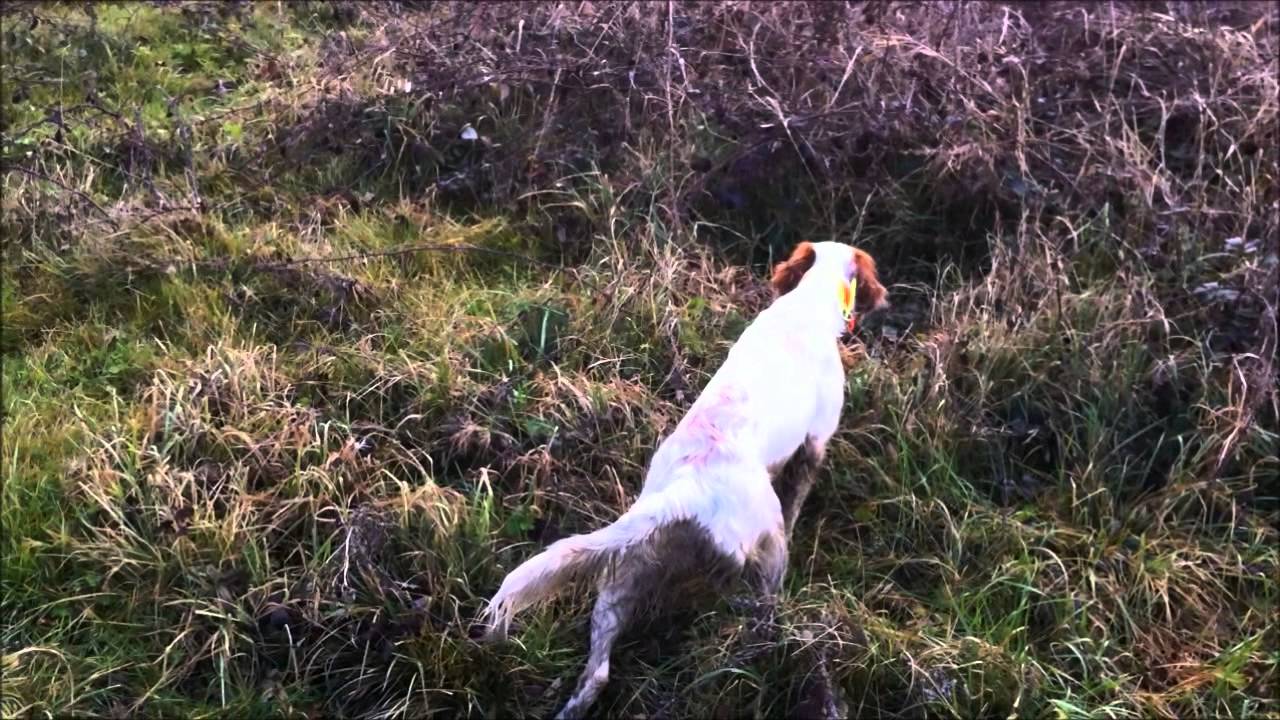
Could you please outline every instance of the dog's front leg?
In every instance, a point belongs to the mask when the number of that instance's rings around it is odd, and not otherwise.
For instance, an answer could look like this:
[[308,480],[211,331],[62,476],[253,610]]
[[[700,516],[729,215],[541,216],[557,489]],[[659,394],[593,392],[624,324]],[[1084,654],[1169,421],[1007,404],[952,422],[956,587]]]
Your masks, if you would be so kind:
[[811,437],[787,461],[774,479],[774,486],[781,504],[787,538],[791,536],[800,511],[817,478],[817,472],[822,462],[825,448]]

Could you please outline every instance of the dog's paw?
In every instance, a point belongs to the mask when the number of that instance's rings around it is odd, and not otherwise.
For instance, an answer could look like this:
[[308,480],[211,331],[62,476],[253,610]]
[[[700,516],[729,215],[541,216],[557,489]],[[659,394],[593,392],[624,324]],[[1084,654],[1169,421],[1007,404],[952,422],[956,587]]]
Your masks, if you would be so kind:
[[746,634],[753,642],[767,644],[771,644],[777,639],[778,629],[772,613],[761,613],[750,617],[747,622]]
[[757,595],[736,595],[728,598],[727,602],[733,610],[750,616],[756,619],[771,621],[776,614],[777,606],[777,601],[775,597],[764,597]]
[[754,596],[748,595],[735,595],[727,598],[727,602],[731,609],[737,613],[750,614],[756,613],[760,604],[760,599]]
[[468,630],[468,636],[472,641],[483,644],[493,644],[505,641],[508,636],[508,629],[505,624],[492,624],[483,619],[473,621]]
[[759,599],[748,616],[746,629],[748,637],[753,638],[756,643],[772,644],[778,637],[777,612],[777,603],[769,599]]

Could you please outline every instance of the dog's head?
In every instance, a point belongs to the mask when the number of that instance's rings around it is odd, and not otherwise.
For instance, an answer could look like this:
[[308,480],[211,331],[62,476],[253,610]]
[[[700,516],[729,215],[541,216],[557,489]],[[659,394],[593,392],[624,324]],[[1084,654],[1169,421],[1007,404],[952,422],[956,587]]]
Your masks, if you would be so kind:
[[772,285],[777,296],[785,295],[798,287],[807,276],[837,277],[846,285],[854,288],[854,314],[859,315],[888,306],[887,291],[879,281],[874,259],[867,252],[839,242],[800,242],[787,260],[776,265],[772,277]]

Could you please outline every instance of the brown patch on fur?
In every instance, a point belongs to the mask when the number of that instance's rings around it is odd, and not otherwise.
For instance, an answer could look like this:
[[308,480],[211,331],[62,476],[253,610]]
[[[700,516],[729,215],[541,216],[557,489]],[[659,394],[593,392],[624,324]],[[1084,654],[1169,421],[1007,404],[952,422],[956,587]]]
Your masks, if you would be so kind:
[[796,246],[788,260],[776,265],[772,276],[771,283],[777,296],[783,295],[795,288],[803,276],[813,265],[816,259],[816,253],[811,243],[807,241],[803,241]]
[[887,291],[879,281],[874,260],[867,252],[855,248],[853,252],[853,259],[856,270],[855,274],[858,282],[855,300],[855,312],[860,314],[883,308],[888,304],[886,297]]
[[633,547],[630,554],[619,557],[606,569],[607,573],[624,573],[643,576],[642,586],[646,589],[646,597],[637,610],[652,612],[690,605],[711,595],[725,592],[744,569],[733,557],[725,555],[717,548],[709,531],[696,521],[683,519],[670,522],[660,527],[644,544]]

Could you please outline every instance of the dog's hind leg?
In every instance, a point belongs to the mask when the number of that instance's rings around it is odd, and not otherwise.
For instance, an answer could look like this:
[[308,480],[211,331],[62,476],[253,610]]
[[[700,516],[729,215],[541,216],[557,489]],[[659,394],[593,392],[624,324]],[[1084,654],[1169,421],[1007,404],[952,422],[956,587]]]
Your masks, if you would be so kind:
[[777,637],[776,614],[787,563],[787,537],[780,524],[776,530],[761,537],[753,553],[744,567],[746,579],[754,595],[734,603],[739,610],[749,611],[747,630],[748,647],[735,657],[735,663],[741,664],[752,661],[761,654],[769,651]]
[[798,515],[817,478],[817,473],[822,461],[825,449],[810,437],[792,456],[777,474],[773,483],[782,507],[787,537],[791,536]]
[[575,693],[556,717],[560,720],[568,720],[583,717],[608,682],[610,654],[613,644],[634,616],[641,596],[639,590],[640,570],[635,567],[628,567],[629,563],[621,562],[614,572],[607,571],[602,577],[599,594],[592,613],[589,657]]
[[787,563],[787,534],[780,528],[775,531],[762,537],[749,564],[749,575],[757,595],[757,602],[760,610],[756,619],[763,624],[772,624],[780,596]]
[[776,601],[781,592],[781,588],[786,569],[788,557],[788,542],[785,532],[781,528],[765,536],[758,546],[754,562],[758,576],[758,585],[763,597],[770,598]]

